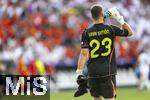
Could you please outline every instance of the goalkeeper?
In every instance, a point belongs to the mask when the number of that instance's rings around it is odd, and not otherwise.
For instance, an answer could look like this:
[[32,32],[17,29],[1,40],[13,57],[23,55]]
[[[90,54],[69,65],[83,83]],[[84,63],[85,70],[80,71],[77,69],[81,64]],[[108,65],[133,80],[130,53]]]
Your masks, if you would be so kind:
[[[77,82],[79,85],[79,89],[76,93],[75,95],[76,97],[86,93],[87,85],[86,85],[88,82],[88,87],[90,91],[92,97],[94,97],[94,100],[103,100],[103,98],[106,100],[114,100],[114,99],[116,95],[116,69],[117,71],[115,52],[114,44],[114,40],[116,36],[121,36],[125,37],[130,36],[134,33],[133,32],[131,28],[124,20],[123,15],[122,17],[115,7],[110,9],[109,9],[107,13],[111,16],[109,17],[117,20],[115,21],[118,21],[122,27],[122,29],[116,26],[112,25],[108,25],[104,24],[104,18],[102,6],[98,4],[96,4],[91,7],[91,11],[92,19],[94,24],[89,28],[85,30],[82,34],[81,41],[81,49],[79,58],[78,62],[78,66],[76,72],[78,77],[77,78]],[[88,76],[87,81],[82,74],[83,69],[86,62],[87,62]]]

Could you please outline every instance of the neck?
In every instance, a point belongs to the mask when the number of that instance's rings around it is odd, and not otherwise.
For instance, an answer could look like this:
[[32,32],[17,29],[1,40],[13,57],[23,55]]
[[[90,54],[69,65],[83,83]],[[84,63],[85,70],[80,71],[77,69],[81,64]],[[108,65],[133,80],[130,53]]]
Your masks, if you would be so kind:
[[97,20],[94,20],[94,24],[104,23],[104,20],[101,18]]

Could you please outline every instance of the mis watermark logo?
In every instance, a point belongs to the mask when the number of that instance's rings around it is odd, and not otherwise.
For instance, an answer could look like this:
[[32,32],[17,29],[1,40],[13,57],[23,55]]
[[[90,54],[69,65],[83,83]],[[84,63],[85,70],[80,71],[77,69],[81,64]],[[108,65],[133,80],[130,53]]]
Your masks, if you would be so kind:
[[49,80],[50,80],[48,76],[35,76],[37,75],[31,76],[15,76],[17,75],[13,76],[12,75],[10,76],[11,75],[3,77],[3,81],[5,81],[5,95],[29,95],[27,96],[34,95],[44,95],[50,91],[48,91],[49,89]]

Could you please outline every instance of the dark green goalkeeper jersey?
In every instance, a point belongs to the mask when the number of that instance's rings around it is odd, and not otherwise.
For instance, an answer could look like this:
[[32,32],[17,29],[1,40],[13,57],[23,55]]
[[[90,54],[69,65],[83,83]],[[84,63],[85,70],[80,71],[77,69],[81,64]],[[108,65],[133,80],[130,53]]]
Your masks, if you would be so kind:
[[116,64],[115,50],[114,46],[115,36],[128,36],[128,30],[124,29],[123,30],[113,25],[108,25],[101,23],[99,24],[95,24],[91,27],[87,29],[82,33],[81,42],[81,47],[84,48],[88,48],[89,50],[89,58],[87,66],[88,68],[88,72],[90,76],[98,76],[102,77],[116,74],[117,67]]

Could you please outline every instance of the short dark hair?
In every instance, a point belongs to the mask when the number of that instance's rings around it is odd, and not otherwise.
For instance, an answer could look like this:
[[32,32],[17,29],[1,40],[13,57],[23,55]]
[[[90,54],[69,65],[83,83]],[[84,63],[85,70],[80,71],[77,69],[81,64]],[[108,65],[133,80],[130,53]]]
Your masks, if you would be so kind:
[[103,15],[102,12],[102,7],[98,5],[96,5],[91,8],[91,12],[92,18],[96,20],[101,16]]

